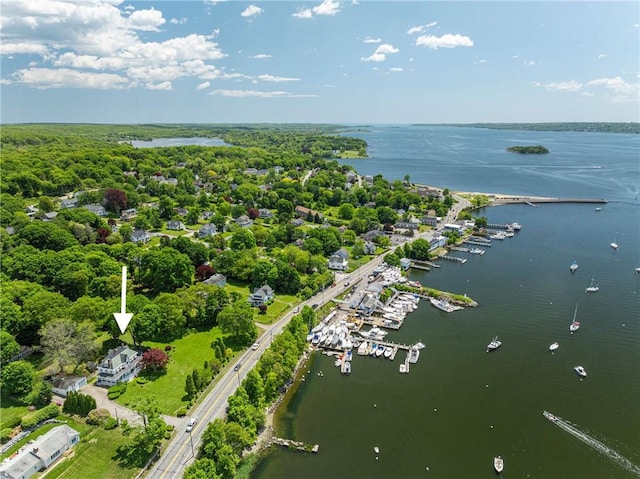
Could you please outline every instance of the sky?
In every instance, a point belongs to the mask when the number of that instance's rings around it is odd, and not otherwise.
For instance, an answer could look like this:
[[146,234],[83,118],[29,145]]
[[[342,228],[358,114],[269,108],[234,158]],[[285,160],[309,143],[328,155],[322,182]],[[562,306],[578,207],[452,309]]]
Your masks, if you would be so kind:
[[375,124],[582,121],[640,121],[640,2],[525,1],[379,1],[371,0],[277,1],[247,2],[242,1],[0,0],[0,123],[36,122],[139,123],[308,123]]

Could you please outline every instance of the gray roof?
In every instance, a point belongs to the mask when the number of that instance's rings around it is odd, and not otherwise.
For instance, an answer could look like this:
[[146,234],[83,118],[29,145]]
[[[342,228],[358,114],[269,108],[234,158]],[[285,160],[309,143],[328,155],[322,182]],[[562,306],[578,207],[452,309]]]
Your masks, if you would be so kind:
[[130,348],[126,345],[123,345],[115,349],[110,350],[107,356],[103,360],[100,365],[102,367],[111,369],[115,369],[121,365],[125,363],[132,357],[138,354],[137,352]]

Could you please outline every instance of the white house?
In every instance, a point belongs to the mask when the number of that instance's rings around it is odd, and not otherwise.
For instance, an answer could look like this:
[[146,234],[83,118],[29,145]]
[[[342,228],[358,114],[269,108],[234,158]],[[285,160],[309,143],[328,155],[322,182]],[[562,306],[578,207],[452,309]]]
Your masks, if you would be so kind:
[[214,235],[217,233],[217,228],[215,224],[210,223],[202,226],[198,231],[198,237],[201,238]]
[[445,230],[450,231],[454,231],[459,233],[463,232],[464,228],[462,225],[458,224],[457,224],[448,223],[443,226]]
[[101,362],[98,366],[98,378],[96,384],[99,386],[110,387],[122,382],[127,382],[137,375],[140,370],[139,363],[141,356],[140,352],[134,350],[125,345],[123,345],[115,349],[110,350],[107,356]]
[[137,209],[135,208],[129,208],[131,209],[126,209],[121,212],[121,217],[120,215],[121,220],[129,220],[137,216]]
[[96,204],[88,204],[84,206],[84,208],[92,212],[98,216],[103,217],[107,216],[107,212],[103,205]]
[[150,239],[151,238],[149,234],[149,233],[144,230],[140,229],[135,229],[132,233],[131,237],[131,241],[135,243],[147,243]]
[[433,238],[429,241],[430,247],[429,246],[429,251],[431,251],[439,247],[443,247],[446,246],[447,238],[444,236],[440,235],[438,236]]
[[329,257],[328,262],[328,268],[334,270],[338,270],[343,271],[347,269],[348,265],[348,260],[340,255],[334,254]]
[[241,215],[243,216],[237,217],[235,221],[238,226],[243,228],[247,228],[253,225],[253,220],[251,219],[246,215]]
[[53,428],[49,431],[36,439],[25,447],[16,456],[0,465],[0,478],[7,479],[27,479],[35,474],[48,468],[61,457],[63,453],[77,444],[80,440],[80,435],[76,430],[65,424]]
[[409,269],[411,265],[411,260],[408,258],[404,257],[400,259],[400,267],[405,271]]
[[75,392],[79,391],[82,387],[87,385],[87,381],[86,377],[82,376],[73,376],[69,377],[56,377],[51,380],[52,388],[53,393],[63,397],[66,397],[68,393],[73,391]]
[[179,221],[168,221],[167,224],[167,229],[170,230],[176,230],[174,231],[184,230],[186,227],[183,222]]
[[274,297],[274,292],[272,288],[268,285],[264,285],[260,288],[256,288],[253,293],[248,299],[249,303],[254,307],[257,307],[267,303]]
[[223,287],[226,285],[227,278],[225,275],[221,274],[214,274],[204,281],[202,282],[205,284]]

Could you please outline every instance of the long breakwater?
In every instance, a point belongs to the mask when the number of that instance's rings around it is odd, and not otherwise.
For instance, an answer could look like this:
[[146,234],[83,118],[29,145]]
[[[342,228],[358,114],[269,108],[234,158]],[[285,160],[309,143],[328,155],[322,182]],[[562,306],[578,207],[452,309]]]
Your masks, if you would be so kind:
[[640,467],[635,464],[611,448],[578,429],[577,427],[568,421],[567,421],[544,410],[543,415],[553,423],[559,427],[606,456],[628,471],[640,476]]

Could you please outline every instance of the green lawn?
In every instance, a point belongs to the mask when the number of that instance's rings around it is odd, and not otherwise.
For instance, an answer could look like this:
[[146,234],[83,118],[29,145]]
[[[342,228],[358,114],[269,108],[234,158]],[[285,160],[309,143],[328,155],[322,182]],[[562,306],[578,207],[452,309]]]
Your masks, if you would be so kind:
[[46,478],[83,479],[89,478],[112,479],[129,479],[135,477],[139,471],[138,467],[125,468],[117,459],[117,448],[129,441],[123,436],[119,428],[107,431],[100,427],[92,428],[87,434],[81,434],[81,442],[75,446],[73,456],[63,460],[47,473]]
[[0,398],[0,429],[4,429],[9,427],[17,421],[28,412],[28,406],[11,398],[6,395],[2,395]]
[[[117,399],[118,403],[125,405],[139,398],[146,397],[156,397],[161,413],[171,415],[176,415],[177,410],[187,405],[184,390],[186,376],[196,368],[202,368],[205,360],[211,360],[213,356],[213,351],[210,346],[214,339],[223,335],[217,327],[209,331],[192,333],[171,343],[174,348],[171,353],[171,359],[166,374],[144,384],[138,384],[135,380],[130,382],[126,392]],[[164,350],[166,343],[144,342],[144,346],[154,347]]]

